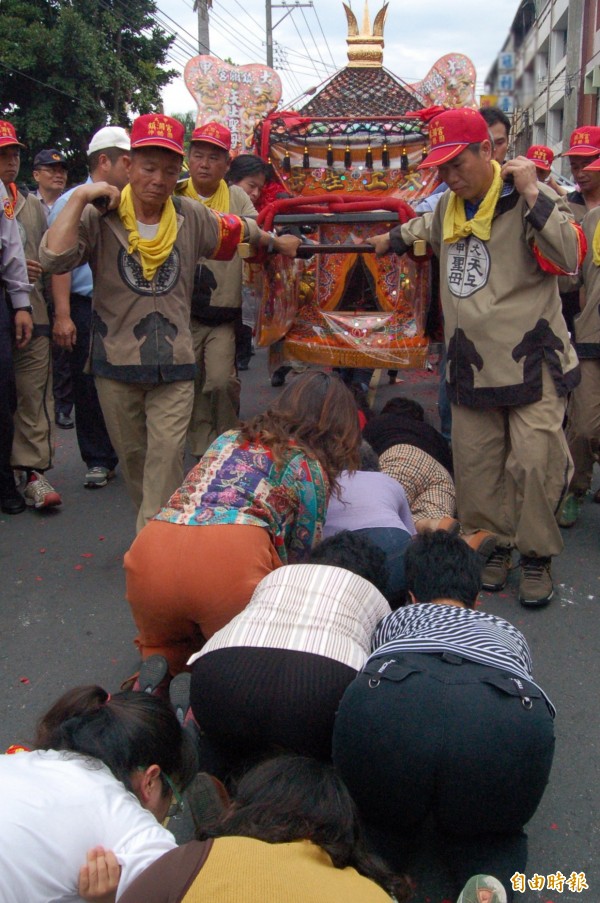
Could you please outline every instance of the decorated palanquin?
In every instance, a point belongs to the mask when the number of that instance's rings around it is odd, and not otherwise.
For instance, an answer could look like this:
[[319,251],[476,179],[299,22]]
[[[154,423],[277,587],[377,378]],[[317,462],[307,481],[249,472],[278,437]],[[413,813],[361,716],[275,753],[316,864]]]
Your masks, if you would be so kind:
[[383,68],[383,33],[387,4],[377,13],[371,30],[367,4],[361,31],[352,11],[344,3],[348,24],[349,64],[335,75],[298,111],[273,111],[257,126],[254,143],[259,154],[272,163],[287,199],[278,200],[260,213],[263,229],[299,227],[312,243],[312,255],[302,262],[276,257],[256,275],[262,303],[257,325],[257,343],[272,346],[271,367],[290,359],[338,366],[402,368],[424,366],[429,344],[425,328],[431,296],[431,270],[428,255],[376,257],[366,239],[414,216],[414,206],[437,186],[434,174],[416,169],[427,149],[426,121],[419,114],[433,103],[449,106],[474,105],[475,72],[468,58],[452,54],[437,62],[425,80],[412,87]]

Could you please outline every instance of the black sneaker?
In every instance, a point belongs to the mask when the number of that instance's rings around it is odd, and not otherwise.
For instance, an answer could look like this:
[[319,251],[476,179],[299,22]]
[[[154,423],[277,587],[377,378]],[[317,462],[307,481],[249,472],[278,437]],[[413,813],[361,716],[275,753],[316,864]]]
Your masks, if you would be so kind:
[[190,707],[190,696],[191,672],[181,672],[174,677],[171,682],[169,688],[169,698],[171,705],[174,710],[180,725],[184,725],[188,711]]
[[160,655],[153,655],[142,662],[137,678],[132,688],[134,691],[143,692],[150,695],[167,696],[169,679],[168,664],[167,659]]

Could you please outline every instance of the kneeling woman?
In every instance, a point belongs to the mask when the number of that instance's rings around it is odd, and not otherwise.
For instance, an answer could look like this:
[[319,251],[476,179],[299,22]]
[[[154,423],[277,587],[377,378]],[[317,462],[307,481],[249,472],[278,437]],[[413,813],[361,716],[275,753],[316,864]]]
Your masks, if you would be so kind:
[[268,575],[257,587],[249,605],[222,630],[215,634],[193,659],[190,705],[201,730],[200,767],[225,779],[258,760],[283,750],[330,760],[334,718],[344,692],[368,658],[372,633],[391,608],[373,583],[385,569],[383,551],[347,530],[319,545],[313,554],[321,562],[285,566]]
[[392,874],[381,862],[366,851],[356,810],[345,786],[331,766],[303,757],[283,756],[265,762],[248,772],[240,782],[232,804],[208,839],[192,842],[163,857],[143,874],[121,899],[123,903],[174,903],[178,901],[205,900],[211,903],[229,903],[233,901],[286,901],[301,903],[390,903],[390,893],[400,903],[412,895],[406,878]]
[[554,752],[553,707],[541,689],[532,681],[530,652],[522,634],[507,621],[473,607],[479,590],[480,564],[475,554],[458,538],[441,531],[416,537],[407,551],[405,565],[407,588],[414,603],[387,615],[373,636],[373,653],[363,671],[348,688],[340,704],[334,730],[333,757],[365,819],[401,850],[428,816],[433,816],[455,871],[458,888],[473,873],[492,873],[509,888],[512,874],[526,871],[527,841],[523,829],[538,807],[549,777]]
[[139,633],[136,643],[144,659],[157,652],[167,659],[172,675],[182,671],[190,655],[245,607],[261,579],[280,565],[304,560],[321,535],[329,496],[341,471],[357,467],[360,436],[356,405],[350,392],[336,376],[313,370],[296,378],[265,413],[257,416],[238,429],[224,433],[212,445],[167,504],[139,534],[125,557],[127,596]]

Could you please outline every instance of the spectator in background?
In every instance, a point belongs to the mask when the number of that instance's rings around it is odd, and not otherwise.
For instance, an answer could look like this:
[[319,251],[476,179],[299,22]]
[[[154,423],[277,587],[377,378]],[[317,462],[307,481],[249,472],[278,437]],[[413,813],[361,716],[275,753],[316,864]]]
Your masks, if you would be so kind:
[[18,224],[14,216],[13,202],[4,184],[0,181],[0,306],[0,506],[3,513],[14,515],[25,511],[25,501],[16,488],[11,462],[11,456],[14,432],[13,417],[16,404],[16,391],[13,358],[13,340],[17,349],[25,348],[31,338],[33,330],[32,308],[29,297],[31,290]]
[[42,291],[42,269],[39,263],[39,246],[46,227],[46,217],[39,200],[29,190],[17,188],[16,181],[20,167],[20,149],[25,146],[19,142],[11,122],[0,121],[0,178],[10,192],[20,232],[32,289],[29,297],[32,306],[34,327],[32,339],[26,347],[14,349],[14,361],[17,401],[14,417],[14,438],[12,446],[11,463],[14,470],[24,474],[25,483],[24,496],[27,505],[36,509],[60,506],[61,498],[45,475],[53,463],[53,440],[52,431],[54,415],[52,391],[52,363],[48,311]]
[[[51,281],[54,308],[53,335],[55,343],[66,352],[71,378],[76,416],[77,438],[80,454],[88,469],[84,477],[84,486],[91,489],[105,487],[114,474],[118,459],[109,437],[93,377],[86,369],[92,338],[92,317],[93,277],[89,264],[85,264],[68,273],[52,276]],[[121,127],[109,126],[101,129],[93,135],[88,149],[89,183],[104,181],[120,190],[128,183],[128,167],[130,159],[130,140],[126,131]],[[62,195],[55,204],[49,218],[49,226],[53,223],[79,185]]]

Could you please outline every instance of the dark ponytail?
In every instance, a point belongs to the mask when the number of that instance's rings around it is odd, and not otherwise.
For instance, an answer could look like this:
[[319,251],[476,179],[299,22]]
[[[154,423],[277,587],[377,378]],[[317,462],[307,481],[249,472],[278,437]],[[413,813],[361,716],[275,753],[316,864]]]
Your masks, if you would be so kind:
[[77,687],[64,694],[39,721],[35,741],[36,748],[70,751],[102,761],[127,788],[131,789],[130,776],[136,769],[155,764],[182,790],[189,784],[197,770],[197,760],[193,742],[187,731],[183,730],[169,704],[159,698],[138,692],[124,692],[111,696],[99,686]]

